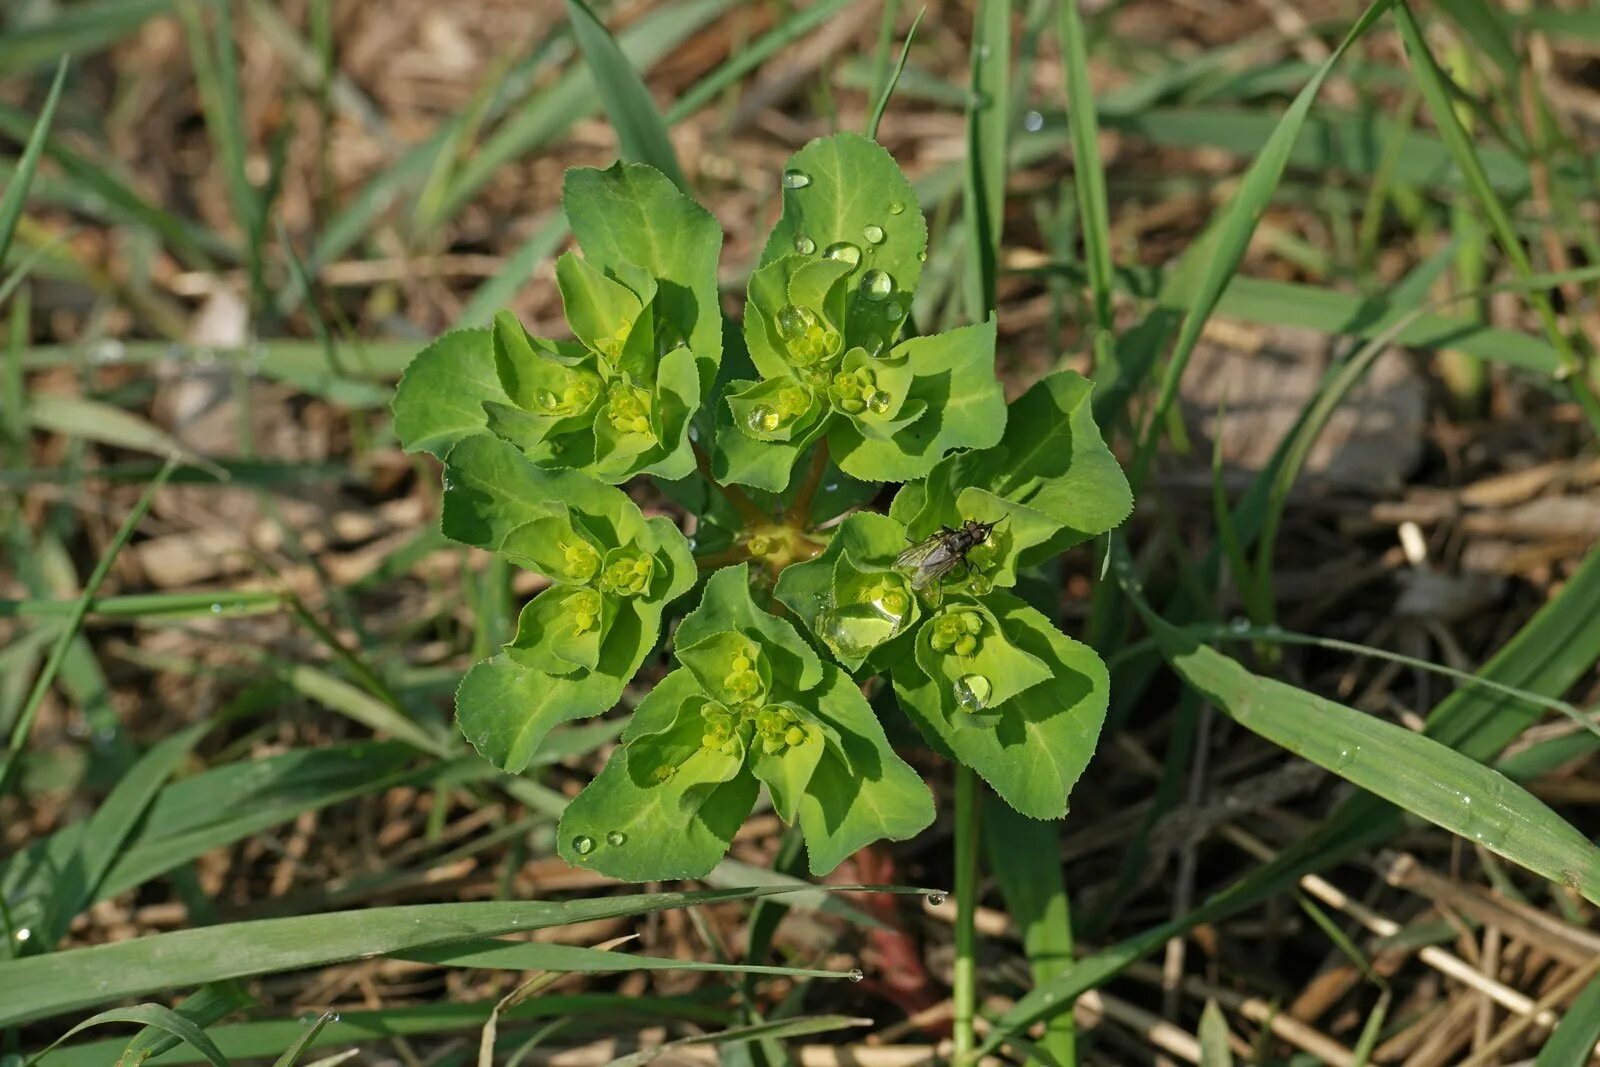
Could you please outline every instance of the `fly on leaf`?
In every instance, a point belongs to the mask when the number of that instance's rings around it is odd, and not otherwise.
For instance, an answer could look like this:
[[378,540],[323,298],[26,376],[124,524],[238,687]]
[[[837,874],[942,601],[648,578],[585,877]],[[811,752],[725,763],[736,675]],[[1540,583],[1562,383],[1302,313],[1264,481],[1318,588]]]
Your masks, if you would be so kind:
[[931,536],[908,547],[895,558],[892,566],[909,574],[913,589],[922,590],[939,582],[959,566],[970,571],[967,555],[972,548],[986,542],[995,526],[995,522],[986,523],[968,519],[958,528],[943,526]]

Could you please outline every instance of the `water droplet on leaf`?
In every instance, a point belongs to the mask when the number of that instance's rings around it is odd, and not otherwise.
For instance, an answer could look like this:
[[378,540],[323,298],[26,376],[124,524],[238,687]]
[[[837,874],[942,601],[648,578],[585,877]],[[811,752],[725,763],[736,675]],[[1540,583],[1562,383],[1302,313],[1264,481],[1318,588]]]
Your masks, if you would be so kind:
[[889,206],[889,212],[893,215],[900,215],[905,209],[905,205],[899,201],[894,201]]
[[885,305],[884,312],[884,317],[891,322],[899,321],[904,316],[904,311],[900,304],[894,301],[890,301]]
[[980,674],[967,674],[958,678],[953,687],[954,695],[962,709],[969,712],[980,711],[986,707],[992,694],[992,686],[988,678]]
[[801,189],[811,184],[811,178],[802,171],[792,169],[785,172],[782,181],[785,188],[792,189]]
[[936,890],[928,893],[926,898],[929,905],[935,907],[939,907],[945,904],[948,896],[942,891]]
[[815,251],[815,242],[810,238],[803,236],[797,236],[794,241],[795,250],[799,253],[809,255]]
[[589,854],[594,849],[594,840],[586,835],[581,835],[573,839],[572,846],[573,850],[580,856]]
[[865,976],[861,968],[854,968],[848,973],[848,977],[851,982],[861,982]]
[[894,289],[893,280],[887,272],[877,269],[870,269],[862,277],[860,288],[863,296],[872,301],[880,301],[886,299]]
[[874,245],[882,243],[886,237],[885,232],[882,227],[875,224],[868,224],[863,229],[863,235],[867,241]]
[[1044,117],[1041,112],[1034,110],[1028,110],[1023,117],[1023,127],[1028,132],[1038,132],[1044,127]]
[[606,838],[609,845],[616,847],[625,844],[627,838],[626,834],[618,830],[612,830],[607,833]]
[[747,421],[751,430],[762,433],[768,433],[777,429],[780,421],[780,416],[774,408],[765,404],[758,404],[750,410]]
[[847,263],[853,268],[860,263],[861,251],[859,247],[848,242],[841,241],[828,246],[823,253],[825,258]]

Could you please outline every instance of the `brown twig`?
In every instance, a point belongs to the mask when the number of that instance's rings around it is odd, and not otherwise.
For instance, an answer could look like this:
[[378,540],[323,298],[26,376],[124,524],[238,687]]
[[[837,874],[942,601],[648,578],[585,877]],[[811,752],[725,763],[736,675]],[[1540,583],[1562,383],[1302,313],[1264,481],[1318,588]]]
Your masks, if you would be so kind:
[[723,485],[716,480],[711,471],[709,456],[699,444],[691,443],[699,472],[711,486],[717,490],[736,510],[746,525],[753,526],[767,525],[770,521],[770,516],[746,494],[736,487]]
[[808,521],[813,503],[829,464],[829,448],[826,438],[821,438],[815,447],[804,479],[785,515],[785,522],[797,530],[804,529]]

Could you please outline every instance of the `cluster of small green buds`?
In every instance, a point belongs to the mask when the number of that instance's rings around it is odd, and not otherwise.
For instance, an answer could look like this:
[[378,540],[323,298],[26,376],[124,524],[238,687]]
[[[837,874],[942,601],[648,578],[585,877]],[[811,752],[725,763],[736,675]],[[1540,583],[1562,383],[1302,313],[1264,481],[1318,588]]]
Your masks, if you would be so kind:
[[843,342],[838,333],[822,322],[814,312],[805,307],[789,304],[780,309],[777,314],[778,333],[785,343],[791,363],[802,371],[812,381],[825,381],[832,366],[839,358]]
[[796,384],[779,389],[773,404],[759,404],[751,408],[748,419],[752,431],[770,433],[781,429],[805,413],[810,405],[810,397],[804,388]]
[[976,611],[958,609],[945,612],[933,621],[930,642],[934,650],[943,653],[952,653],[964,657],[971,657],[977,650],[978,638],[982,633],[985,625],[982,616]]
[[829,391],[836,407],[843,411],[853,414],[869,411],[875,414],[882,414],[889,409],[891,399],[888,393],[878,388],[872,371],[866,367],[859,367],[853,371],[843,371],[834,375]]
[[615,335],[607,337],[598,337],[594,339],[592,348],[608,366],[614,366],[618,361],[632,331],[632,323],[626,323]]
[[719,704],[709,703],[701,709],[701,715],[705,722],[704,732],[702,736],[702,746],[726,755],[736,755],[740,746],[739,728],[740,722],[728,709]]
[[868,605],[888,622],[898,625],[910,609],[911,601],[904,579],[897,574],[887,573],[882,576],[872,585],[863,590],[860,602]]
[[602,610],[602,599],[599,593],[591,589],[585,588],[574,593],[565,602],[566,609],[571,615],[573,622],[573,631],[576,635],[585,633],[597,626]]
[[798,717],[793,710],[779,704],[767,704],[754,714],[756,732],[760,739],[763,753],[767,755],[776,755],[789,747],[802,744],[806,739],[806,732],[800,727]]
[[587,583],[599,569],[602,561],[599,552],[588,542],[574,536],[560,538],[557,548],[561,551],[568,578],[575,583]]
[[622,596],[636,596],[644,594],[648,590],[654,571],[654,558],[645,554],[628,554],[624,553],[606,565],[600,579],[600,587],[602,591]]
[[550,390],[541,390],[537,396],[540,413],[551,417],[562,417],[581,413],[589,407],[599,390],[599,377],[589,372],[578,371],[571,373],[568,383],[560,395]]
[[650,393],[623,380],[614,380],[608,387],[607,415],[612,425],[620,432],[643,434],[651,433],[650,410]]
[[723,684],[727,692],[735,699],[743,701],[751,700],[761,694],[764,687],[756,666],[759,651],[751,644],[747,644],[745,648],[735,653],[729,660],[729,673],[723,678]]

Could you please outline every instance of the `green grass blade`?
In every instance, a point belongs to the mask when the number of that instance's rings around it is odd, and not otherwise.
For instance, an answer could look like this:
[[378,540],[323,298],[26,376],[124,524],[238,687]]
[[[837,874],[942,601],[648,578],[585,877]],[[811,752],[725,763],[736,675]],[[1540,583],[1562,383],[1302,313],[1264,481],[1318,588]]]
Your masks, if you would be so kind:
[[[1475,149],[1472,137],[1461,123],[1447,79],[1427,45],[1421,29],[1404,0],[1395,0],[1396,21],[1416,79],[1438,131],[1467,181],[1467,186],[1508,261],[1523,279],[1532,275],[1535,270],[1517,233],[1509,210],[1494,191]],[[1559,323],[1549,297],[1535,289],[1527,295],[1544,326],[1548,338],[1562,356],[1566,372],[1572,376],[1573,393],[1594,428],[1600,432],[1600,402],[1582,371],[1581,361]]]
[[732,1028],[718,1033],[699,1035],[666,1042],[656,1048],[649,1048],[612,1060],[606,1067],[643,1067],[663,1054],[666,1050],[696,1046],[727,1048],[752,1042],[806,1036],[871,1025],[873,1020],[844,1016],[830,1015],[771,1021]]
[[926,11],[924,6],[918,13],[908,30],[896,66],[888,74],[876,94],[876,102],[870,116],[865,132],[869,138],[876,140],[882,118],[905,69],[911,47]]
[[27,1062],[30,1067],[44,1055],[72,1037],[90,1028],[111,1023],[134,1023],[166,1031],[196,1049],[214,1067],[230,1067],[230,1063],[207,1035],[192,1021],[160,1004],[146,1003],[128,1007],[112,1009],[97,1014],[73,1027],[48,1047]]
[[617,133],[623,158],[652,165],[666,175],[688,195],[693,195],[680,166],[665,125],[646,86],[610,33],[583,0],[567,0],[567,8],[574,32],[604,107]]
[[338,1017],[332,1011],[325,1011],[294,1041],[274,1063],[273,1067],[295,1067],[301,1057],[327,1025]]
[[1257,223],[1280,180],[1306,118],[1325,80],[1350,46],[1371,28],[1394,0],[1374,0],[1290,106],[1217,219],[1189,251],[1180,270],[1186,281],[1196,275],[1193,292],[1135,458],[1130,480],[1136,490],[1144,482],[1184,371],[1205,325],[1240,264]]
[[1198,1037],[1200,1049],[1199,1067],[1232,1067],[1235,1063],[1229,1041],[1230,1033],[1226,1019],[1216,1001],[1208,1000],[1202,1012],[1198,1029]]
[[827,979],[849,979],[852,972],[812,968],[716,963],[622,953],[591,947],[520,941],[503,941],[491,939],[391,954],[410,961],[447,966],[523,971],[599,974],[642,970],[655,971],[680,970]]
[[[174,1011],[203,1030],[231,1014],[252,1007],[255,1002],[234,982],[211,984],[203,987],[177,1005]],[[129,1040],[118,1060],[119,1064],[137,1065],[180,1046],[184,1041],[169,1031],[153,1026],[146,1026]]]
[[175,439],[143,418],[103,402],[64,394],[42,393],[31,398],[29,409],[29,420],[34,429],[54,432],[131,450],[178,457],[186,462],[226,478],[226,473],[209,461],[191,452]]
[[803,36],[823,26],[831,18],[855,0],[821,0],[819,2],[789,14],[755,40],[742,45],[722,64],[677,98],[668,108],[665,117],[667,125],[673,125],[699,110],[748,73]]
[[1113,271],[1109,212],[1105,176],[1098,145],[1098,125],[1094,98],[1089,77],[1087,46],[1077,0],[1060,0],[1058,32],[1061,44],[1074,163],[1074,184],[1093,311],[1092,344],[1096,371],[1108,370],[1114,377],[1115,339],[1112,307]]
[[13,174],[0,198],[0,261],[5,260],[20,217],[61,96],[68,68],[68,59],[62,58],[58,65],[49,93],[37,119]]
[[630,917],[661,910],[744,900],[793,891],[785,886],[629,895],[585,900],[471,903],[401,906],[246,922],[189,930],[0,963],[0,987],[13,991],[0,1006],[0,1025],[8,1025],[170,988],[324,965],[350,959],[389,954],[472,939],[601,919]]
[[12,728],[7,750],[0,762],[0,796],[4,795],[19,763],[35,718],[80,629],[89,606],[117,556],[149,509],[156,493],[170,476],[178,461],[173,457],[149,484],[98,561],[85,585],[73,613],[68,617]]
[[80,3],[52,6],[53,17],[37,23],[12,29],[0,36],[0,77],[10,76],[56,61],[63,62],[70,57],[100,50],[124,38],[145,21],[170,9],[173,0],[90,0]]
[[1535,1067],[1583,1067],[1590,1063],[1596,1042],[1600,1040],[1600,976],[1590,980],[1565,1013],[1534,1061]]
[[[1060,830],[1058,824],[1025,818],[1005,804],[989,803],[984,806],[982,839],[988,843],[989,867],[999,884],[1009,912],[1021,935],[1035,985],[1044,983],[1073,961],[1073,937],[1070,903],[1060,858]],[[1067,1009],[1050,1020],[1035,1045],[1050,1058],[1029,1060],[1032,1066],[1052,1062],[1063,1065],[1077,1063],[1075,1023],[1072,1012]]]
[[998,255],[1004,212],[1009,118],[1010,30],[1011,3],[1007,0],[980,0],[974,17],[973,40],[970,51],[971,77],[967,119],[967,160],[964,199],[968,236],[968,314],[973,321],[982,321],[995,306]]

